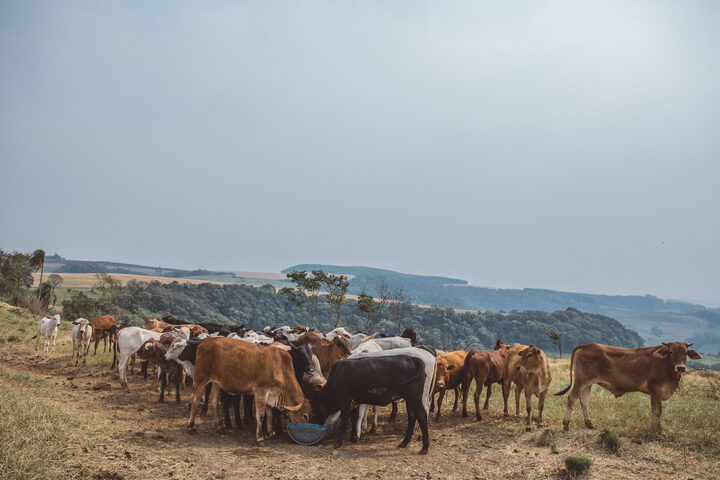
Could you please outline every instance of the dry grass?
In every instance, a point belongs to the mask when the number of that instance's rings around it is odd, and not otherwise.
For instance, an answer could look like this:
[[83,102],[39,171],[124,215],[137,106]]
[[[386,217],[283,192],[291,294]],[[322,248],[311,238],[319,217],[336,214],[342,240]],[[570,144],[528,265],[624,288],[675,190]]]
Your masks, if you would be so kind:
[[[123,285],[132,280],[146,282],[157,281],[163,284],[174,282],[196,284],[206,283],[221,284],[229,284],[225,282],[191,279],[192,278],[176,278],[145,275],[121,274],[112,273],[111,276],[121,281]],[[63,279],[62,288],[89,288],[95,286],[98,282],[97,278],[95,273],[61,273],[59,274]],[[38,286],[40,273],[33,273],[34,283],[34,287]],[[44,280],[48,276],[44,275]]]

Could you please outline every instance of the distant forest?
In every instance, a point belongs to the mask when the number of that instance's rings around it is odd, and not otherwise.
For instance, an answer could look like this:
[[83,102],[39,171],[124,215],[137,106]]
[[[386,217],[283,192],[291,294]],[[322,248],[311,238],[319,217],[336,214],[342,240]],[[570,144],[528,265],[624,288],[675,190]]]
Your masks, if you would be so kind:
[[[245,324],[247,328],[259,329],[269,325],[309,325],[303,312],[270,285],[258,288],[244,285],[189,284],[130,281],[127,285],[102,290],[98,298],[79,292],[63,302],[65,315],[69,318],[80,316],[90,317],[99,314],[113,314],[121,321],[137,323],[150,316],[161,317],[168,314],[192,322],[211,322],[223,324]],[[501,313],[481,312],[460,312],[447,308],[423,308],[407,304],[400,328],[413,327],[435,347],[447,349],[462,348],[492,348],[497,338],[509,343],[533,343],[551,354],[557,353],[557,349],[547,336],[545,328],[551,328],[560,333],[562,350],[569,353],[576,344],[595,342],[631,347],[642,346],[643,341],[637,333],[624,327],[614,319],[600,315],[585,313],[573,308],[552,312],[533,311]],[[348,299],[342,307],[342,326],[357,332],[363,329],[365,314],[359,310],[355,300]],[[387,307],[373,329],[373,333],[398,334],[398,326],[393,312]],[[319,302],[318,316],[320,329],[329,330],[333,327],[330,307],[324,297]]]

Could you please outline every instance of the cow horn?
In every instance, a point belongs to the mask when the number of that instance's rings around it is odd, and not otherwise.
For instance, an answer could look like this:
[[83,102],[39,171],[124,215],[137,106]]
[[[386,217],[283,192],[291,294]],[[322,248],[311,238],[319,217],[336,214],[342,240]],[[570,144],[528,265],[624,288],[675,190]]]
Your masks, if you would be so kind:
[[685,345],[688,347],[688,348],[694,345],[694,342],[692,342]]
[[288,406],[284,407],[286,410],[291,411],[298,411],[303,405],[302,403],[295,406]]
[[661,342],[662,344],[668,347],[669,347],[671,346],[667,343],[663,342]]

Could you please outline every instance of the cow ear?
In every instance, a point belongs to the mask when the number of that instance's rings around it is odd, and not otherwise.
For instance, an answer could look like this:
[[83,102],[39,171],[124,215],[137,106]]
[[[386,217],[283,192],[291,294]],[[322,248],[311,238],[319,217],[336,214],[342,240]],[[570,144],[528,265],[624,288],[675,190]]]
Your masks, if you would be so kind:
[[653,356],[660,358],[664,358],[668,356],[670,354],[670,350],[664,347],[658,349],[653,352]]
[[455,369],[455,365],[448,365],[447,368],[448,371]]
[[700,354],[699,354],[694,350],[689,350],[688,349],[687,354],[691,359],[698,360],[702,358]]

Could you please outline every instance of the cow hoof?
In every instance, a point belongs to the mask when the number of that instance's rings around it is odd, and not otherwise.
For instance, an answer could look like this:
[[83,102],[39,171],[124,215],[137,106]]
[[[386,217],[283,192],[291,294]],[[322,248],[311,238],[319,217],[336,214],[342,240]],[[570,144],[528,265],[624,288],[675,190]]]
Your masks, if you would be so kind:
[[586,422],[586,425],[588,429],[594,429],[594,425],[590,422]]
[[420,450],[419,455],[427,455],[428,453],[428,449],[426,448],[424,448]]
[[525,430],[527,431],[525,432],[530,432],[532,431],[532,427],[530,426],[526,426]]
[[476,416],[476,421],[481,421],[482,419],[483,418],[479,415]]
[[509,413],[505,412],[503,414],[504,417],[508,417],[510,416]]
[[341,441],[337,441],[334,446],[336,448],[341,448],[343,444],[343,442]]
[[375,434],[376,432],[376,427],[373,425],[370,430],[369,433],[371,434]]
[[467,412],[463,412],[462,415],[463,418],[469,417],[468,416]]
[[538,424],[537,427],[539,429],[543,429],[545,428],[544,424]]
[[264,441],[257,441],[257,445],[260,447],[264,447],[265,445]]
[[358,437],[356,436],[351,436],[350,440],[352,444],[353,443],[357,443],[358,441]]
[[189,429],[188,433],[192,435],[197,435],[198,431],[197,433],[197,430],[193,427]]
[[406,448],[406,447],[408,443],[403,441],[404,442],[402,442],[396,446],[398,447],[396,448]]
[[563,431],[569,431],[569,424],[565,423],[563,425]]

